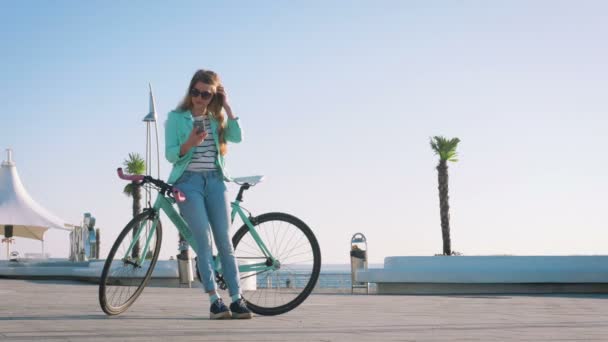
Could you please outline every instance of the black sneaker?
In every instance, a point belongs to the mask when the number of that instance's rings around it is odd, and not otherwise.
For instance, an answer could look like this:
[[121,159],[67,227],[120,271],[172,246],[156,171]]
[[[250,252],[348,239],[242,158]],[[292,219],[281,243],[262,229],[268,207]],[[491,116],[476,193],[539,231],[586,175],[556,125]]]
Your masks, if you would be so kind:
[[210,319],[226,319],[231,318],[231,313],[227,306],[223,303],[222,298],[218,299],[213,303],[212,304],[210,308]]
[[245,300],[241,298],[241,299],[238,300],[230,304],[230,310],[232,313],[232,318],[239,319],[251,319],[252,317],[252,312],[247,308]]

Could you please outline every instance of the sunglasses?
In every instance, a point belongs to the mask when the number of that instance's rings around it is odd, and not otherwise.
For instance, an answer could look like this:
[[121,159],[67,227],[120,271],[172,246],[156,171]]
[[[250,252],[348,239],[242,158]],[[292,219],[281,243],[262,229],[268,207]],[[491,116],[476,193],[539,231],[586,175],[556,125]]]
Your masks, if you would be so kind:
[[215,94],[208,91],[204,91],[202,92],[195,88],[192,88],[190,91],[190,95],[193,97],[197,97],[200,95],[202,99],[206,100],[211,98]]

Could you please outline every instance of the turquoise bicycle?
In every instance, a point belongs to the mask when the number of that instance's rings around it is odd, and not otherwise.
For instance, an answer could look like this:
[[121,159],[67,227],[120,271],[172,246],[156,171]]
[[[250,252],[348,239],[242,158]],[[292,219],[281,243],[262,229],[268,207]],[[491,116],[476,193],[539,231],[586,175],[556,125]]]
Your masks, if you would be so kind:
[[[241,288],[248,307],[255,313],[262,315],[277,315],[290,311],[302,303],[311,293],[318,279],[321,265],[321,255],[318,243],[311,229],[301,220],[289,214],[275,212],[254,216],[241,206],[244,192],[259,183],[263,176],[236,178],[232,181],[241,186],[236,199],[231,204],[231,218],[233,223],[237,214],[244,223],[237,231],[232,239],[240,274]],[[99,302],[103,311],[109,315],[117,315],[126,311],[140,295],[151,277],[159,256],[162,239],[162,227],[159,213],[163,211],[190,245],[197,246],[188,226],[174,207],[175,202],[186,200],[184,194],[161,180],[146,176],[125,175],[119,167],[118,174],[121,179],[133,181],[159,192],[154,205],[145,209],[128,223],[112,246],[104,265],[99,286]],[[226,285],[222,276],[221,263],[218,256],[215,263],[215,276],[220,288],[225,289]]]

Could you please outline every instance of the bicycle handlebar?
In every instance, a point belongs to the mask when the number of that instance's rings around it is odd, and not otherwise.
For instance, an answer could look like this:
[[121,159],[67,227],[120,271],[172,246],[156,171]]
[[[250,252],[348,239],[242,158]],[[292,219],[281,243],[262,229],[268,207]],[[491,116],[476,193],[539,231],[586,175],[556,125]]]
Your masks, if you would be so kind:
[[144,176],[142,175],[125,175],[122,168],[118,168],[117,171],[119,178],[120,178],[124,180],[128,180],[132,181],[141,182],[144,180]]
[[171,193],[176,201],[180,203],[185,201],[186,197],[184,193],[180,190],[165,183],[159,180],[153,179],[153,178],[141,175],[125,175],[122,168],[118,168],[117,171],[119,178],[140,183],[146,182],[150,182],[160,187],[163,193],[166,191]]
[[186,197],[184,193],[178,189],[176,188],[172,188],[172,192],[175,200],[177,201],[175,202],[181,203],[185,201],[186,199]]

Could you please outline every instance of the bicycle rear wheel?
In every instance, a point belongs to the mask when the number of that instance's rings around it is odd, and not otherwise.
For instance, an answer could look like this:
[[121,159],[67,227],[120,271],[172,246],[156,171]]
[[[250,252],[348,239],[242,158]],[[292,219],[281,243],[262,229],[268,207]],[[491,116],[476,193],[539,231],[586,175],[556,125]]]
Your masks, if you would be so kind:
[[[279,261],[280,265],[279,269],[260,272],[240,272],[241,288],[248,307],[254,312],[261,315],[277,315],[290,311],[302,303],[312,291],[318,279],[321,265],[321,255],[318,243],[311,229],[301,220],[293,216],[283,213],[267,213],[251,219],[256,231],[273,256]],[[268,261],[251,234],[247,225],[243,225],[233,237],[233,243],[237,260],[241,267],[248,263],[258,263]]]
[[[162,239],[162,227],[159,219],[155,231],[151,231],[155,219],[153,211],[144,211],[130,221],[120,234],[111,249],[105,263],[100,280],[99,293],[99,302],[102,309],[107,315],[117,315],[127,310],[141,294],[151,276],[159,256]],[[151,239],[143,263],[139,264],[139,258],[145,247],[147,239]],[[135,236],[141,227],[141,232],[138,238],[134,241]],[[133,246],[128,254],[129,246]]]

